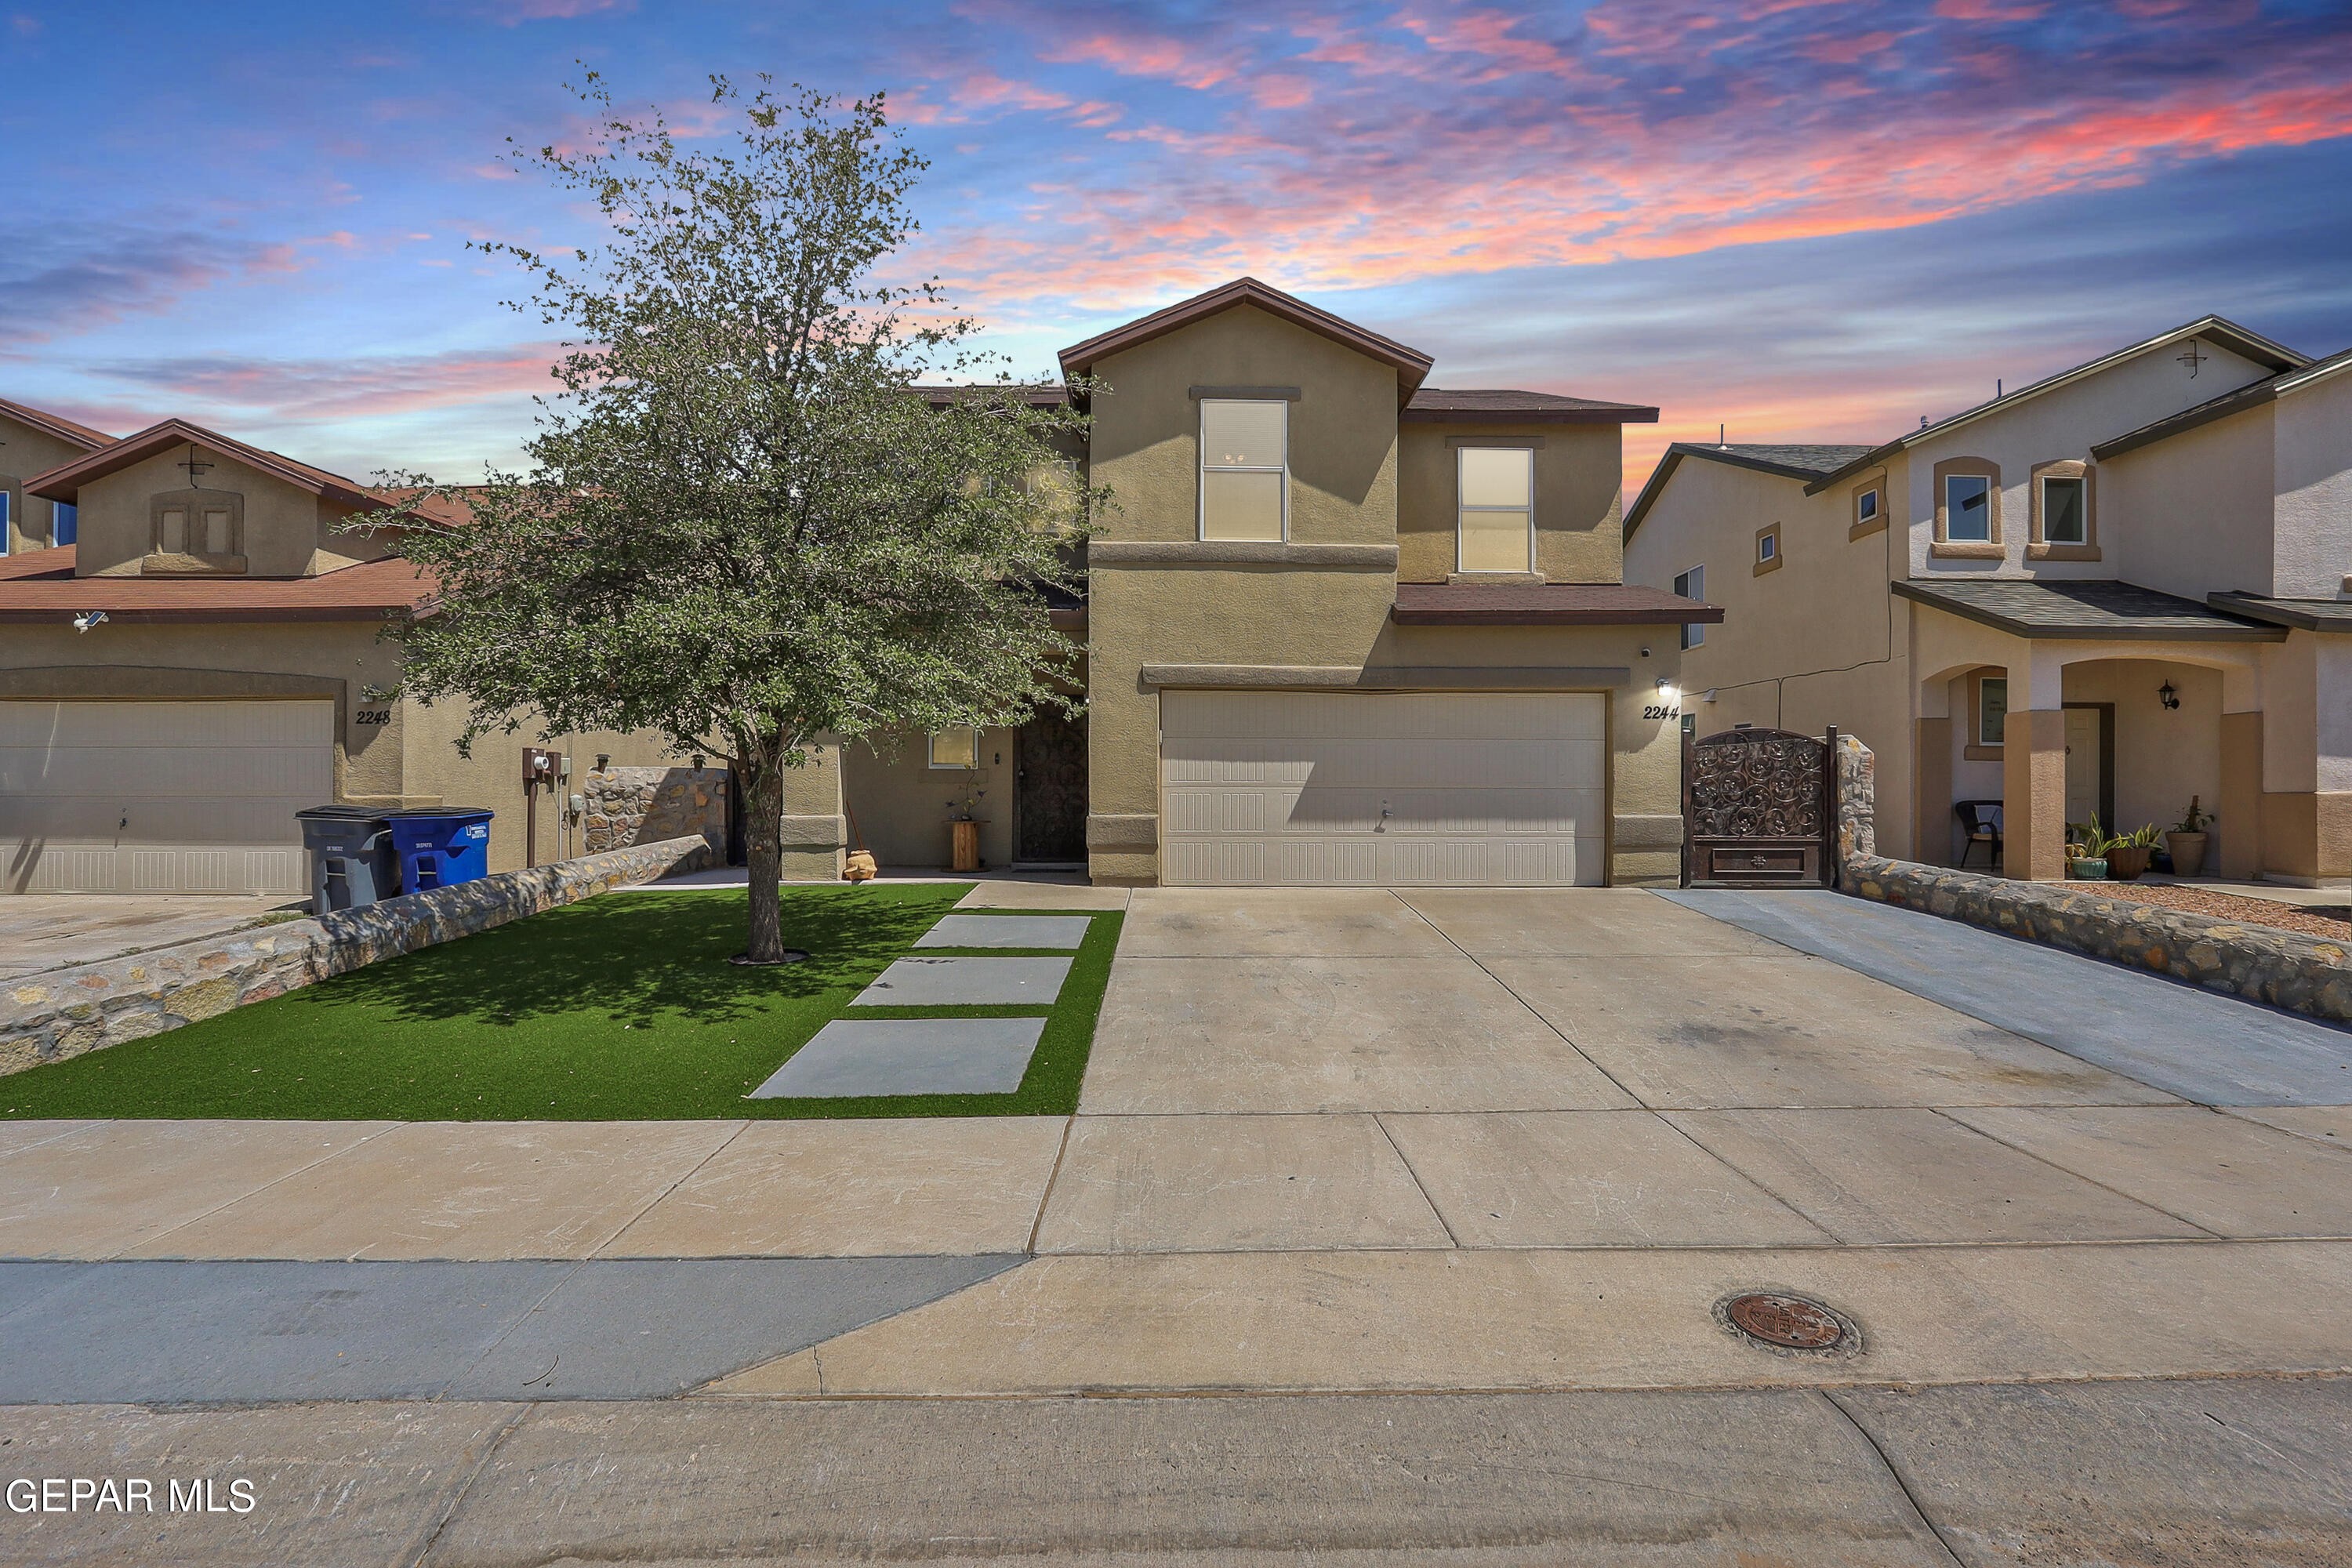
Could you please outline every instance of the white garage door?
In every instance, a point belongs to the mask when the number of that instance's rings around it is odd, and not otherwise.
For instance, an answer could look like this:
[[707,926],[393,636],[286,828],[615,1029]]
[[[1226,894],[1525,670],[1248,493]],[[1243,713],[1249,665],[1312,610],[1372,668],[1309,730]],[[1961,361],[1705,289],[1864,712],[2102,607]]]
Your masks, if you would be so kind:
[[1590,693],[1313,693],[1168,691],[1161,696],[1162,880],[1170,885],[1597,885],[1605,879],[1606,698]]
[[293,812],[333,800],[334,704],[306,701],[0,701],[0,885],[14,892],[298,894],[307,891],[307,863]]

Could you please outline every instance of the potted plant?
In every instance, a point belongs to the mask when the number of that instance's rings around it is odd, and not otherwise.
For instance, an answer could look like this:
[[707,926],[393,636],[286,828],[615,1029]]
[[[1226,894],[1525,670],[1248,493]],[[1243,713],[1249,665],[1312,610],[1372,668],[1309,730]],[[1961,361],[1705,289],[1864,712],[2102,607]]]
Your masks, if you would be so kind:
[[2151,824],[2107,842],[2105,850],[2109,874],[2115,879],[2126,881],[2137,880],[2147,872],[2158,836],[2157,828]]
[[2106,838],[2095,813],[2087,823],[2067,825],[2069,841],[2065,850],[2068,879],[2089,880],[2106,879],[2109,866],[2103,857]]
[[2164,835],[2176,876],[2189,877],[2197,875],[2200,869],[2209,841],[2207,828],[2215,818],[2200,810],[2199,796],[2192,795],[2189,807],[2174,828]]

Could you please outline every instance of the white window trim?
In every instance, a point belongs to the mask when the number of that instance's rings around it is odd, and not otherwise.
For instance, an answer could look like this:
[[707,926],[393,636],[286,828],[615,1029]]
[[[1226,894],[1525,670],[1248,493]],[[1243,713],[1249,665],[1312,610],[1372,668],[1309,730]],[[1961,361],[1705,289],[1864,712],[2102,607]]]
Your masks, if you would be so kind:
[[[1944,493],[1940,499],[1945,522],[1943,542],[1960,543],[1990,543],[1991,540],[1995,485],[1989,475],[1974,473],[1949,473],[1943,477]],[[1957,503],[1952,489],[1955,484],[1971,482],[1983,486],[1983,524],[1987,532],[1982,536],[1961,536],[1954,531],[1963,509]]]
[[[2089,543],[2088,508],[2089,486],[2086,477],[2082,475],[2042,474],[2034,478],[2040,489],[2036,498],[2042,530],[2041,543],[2076,546]],[[2050,532],[2050,522],[2053,515],[2047,493],[2047,487],[2054,481],[2076,486],[2078,501],[2076,522],[2079,531],[2075,537],[2061,540]]]
[[1760,565],[1777,559],[1779,555],[1779,533],[1775,531],[1769,531],[1757,535],[1757,563]]
[[[1883,513],[1884,499],[1880,487],[1871,486],[1864,489],[1857,498],[1857,521],[1867,522],[1878,520]],[[1864,505],[1864,500],[1869,503],[1866,510]]]
[[977,767],[980,752],[979,732],[977,727],[953,727],[957,731],[968,733],[971,736],[971,761],[968,763],[943,763],[938,760],[938,742],[946,731],[932,732],[927,736],[927,762],[930,771],[968,771]]
[[[1288,543],[1288,400],[1267,398],[1200,398],[1196,425],[1196,541],[1208,542],[1205,519],[1206,477],[1211,471],[1235,473],[1277,473],[1281,476],[1280,493],[1281,521],[1279,542]],[[1212,404],[1271,404],[1282,409],[1282,462],[1278,468],[1212,465],[1207,461],[1206,417]]]
[[[1675,577],[1673,591],[1679,595],[1696,599],[1703,603],[1705,598],[1704,564],[1699,563]],[[1706,623],[1685,623],[1681,627],[1681,647],[1685,650],[1705,645]]]
[[[1486,573],[1508,575],[1531,574],[1535,569],[1535,514],[1534,502],[1533,447],[1483,446],[1456,448],[1456,564],[1454,570],[1461,574]],[[1528,501],[1525,507],[1469,506],[1463,502],[1462,466],[1470,451],[1491,451],[1499,449],[1524,452],[1528,461]],[[1464,563],[1462,518],[1465,512],[1509,512],[1525,510],[1528,521],[1524,563],[1517,568],[1471,568]]]

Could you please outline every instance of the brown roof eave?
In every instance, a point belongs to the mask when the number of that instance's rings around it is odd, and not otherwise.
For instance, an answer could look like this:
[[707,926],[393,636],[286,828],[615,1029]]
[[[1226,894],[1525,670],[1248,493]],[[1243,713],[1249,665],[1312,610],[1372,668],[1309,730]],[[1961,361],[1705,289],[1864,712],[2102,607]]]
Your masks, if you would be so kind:
[[1398,372],[1401,399],[1421,385],[1434,363],[1431,356],[1361,327],[1246,276],[1165,308],[1061,351],[1058,359],[1066,377],[1087,374],[1097,361],[1159,338],[1204,318],[1241,305],[1251,305],[1393,367]]
[[1400,422],[1483,424],[1503,426],[1538,424],[1613,425],[1658,422],[1659,408],[1631,405],[1605,407],[1549,410],[1404,409],[1399,414]]

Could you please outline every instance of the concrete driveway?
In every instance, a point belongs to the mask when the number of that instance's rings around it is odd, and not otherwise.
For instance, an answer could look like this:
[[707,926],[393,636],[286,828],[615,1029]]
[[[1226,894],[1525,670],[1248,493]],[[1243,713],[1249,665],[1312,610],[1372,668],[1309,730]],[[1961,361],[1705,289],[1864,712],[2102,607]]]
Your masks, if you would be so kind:
[[277,898],[79,894],[25,894],[0,898],[0,981],[234,931],[277,909],[299,908],[304,901]]
[[[1635,890],[1227,892],[1136,892],[1076,1116],[1005,1121],[478,1126],[217,1123],[0,1126],[0,1253],[54,1260],[0,1267],[11,1432],[58,1468],[132,1452],[278,1452],[278,1496],[318,1497],[337,1473],[373,1480],[302,1521],[303,1542],[368,1540],[398,1562],[938,1550],[943,1534],[1065,1552],[1446,1549],[1465,1562],[2332,1562],[2351,1553],[2352,1286],[2351,1036],[2063,954],[1996,981],[2015,943],[1830,895],[1706,907]],[[1843,1313],[1860,1339],[1820,1355],[1767,1349],[1727,1329],[1717,1305],[1759,1289],[1809,1295]],[[121,1410],[105,1400],[253,1405],[210,1414]],[[2095,1500],[2055,1479],[2098,1473]]]

